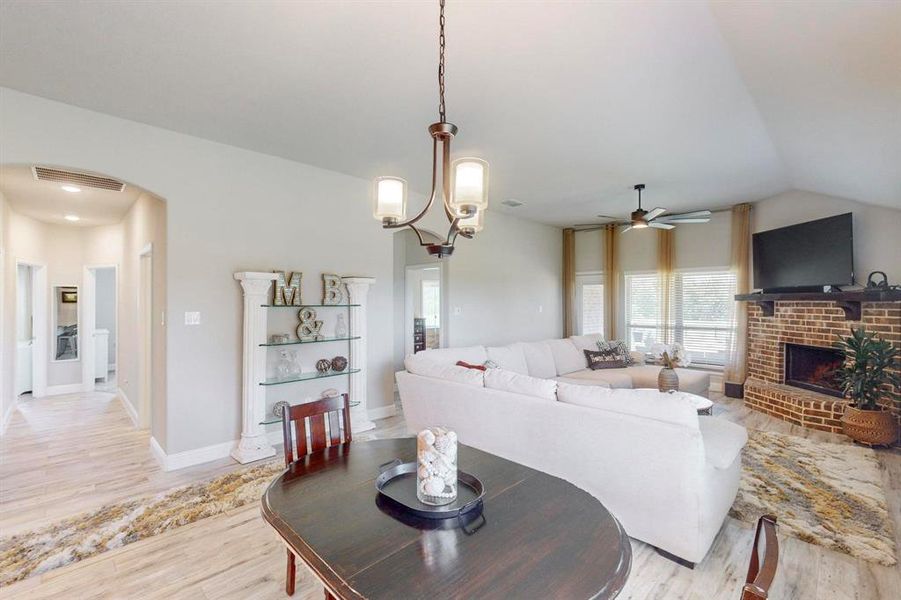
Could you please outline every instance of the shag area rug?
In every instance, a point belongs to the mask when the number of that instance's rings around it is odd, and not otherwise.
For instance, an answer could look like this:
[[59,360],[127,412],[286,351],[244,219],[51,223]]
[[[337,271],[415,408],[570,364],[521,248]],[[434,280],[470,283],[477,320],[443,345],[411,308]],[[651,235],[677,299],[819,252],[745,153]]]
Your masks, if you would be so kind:
[[749,431],[749,441],[743,452],[743,467],[739,493],[730,513],[736,519],[753,524],[763,513],[776,515],[780,533],[878,564],[889,566],[897,564],[893,527],[887,508],[878,461],[873,450],[850,445],[819,442],[799,437],[767,432]]
[[211,516],[217,515],[259,500],[267,484],[284,470],[282,461],[272,461],[264,464],[234,471],[207,481],[176,488],[163,493],[121,503],[107,505],[96,510],[29,532],[0,539],[0,587],[72,563],[166,532]]

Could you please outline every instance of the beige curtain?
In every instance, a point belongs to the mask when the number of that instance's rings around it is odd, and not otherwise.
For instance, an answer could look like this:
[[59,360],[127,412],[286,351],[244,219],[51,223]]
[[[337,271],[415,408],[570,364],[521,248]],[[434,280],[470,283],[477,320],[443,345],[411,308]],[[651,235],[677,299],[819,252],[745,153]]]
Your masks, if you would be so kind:
[[620,278],[618,250],[618,234],[616,226],[612,224],[607,224],[604,229],[603,238],[604,250],[603,254],[604,258],[604,337],[608,340],[617,340],[617,317],[619,301],[618,290]]
[[661,312],[661,322],[663,326],[663,339],[658,341],[667,344],[673,343],[673,334],[672,295],[670,291],[672,286],[675,264],[674,234],[673,230],[659,229],[658,236],[657,269],[660,284],[659,288]]
[[[736,276],[737,285],[736,290],[738,294],[750,293],[750,254],[751,232],[750,220],[751,212],[751,205],[746,203],[736,205],[732,208],[731,223],[731,268]],[[747,338],[747,302],[735,302],[735,333],[726,365],[724,371],[724,381],[728,383],[743,384],[746,378]]]
[[574,230],[566,227],[563,231],[563,280],[564,308],[563,312],[564,322],[564,336],[568,337],[575,334],[574,320],[575,308],[575,241]]

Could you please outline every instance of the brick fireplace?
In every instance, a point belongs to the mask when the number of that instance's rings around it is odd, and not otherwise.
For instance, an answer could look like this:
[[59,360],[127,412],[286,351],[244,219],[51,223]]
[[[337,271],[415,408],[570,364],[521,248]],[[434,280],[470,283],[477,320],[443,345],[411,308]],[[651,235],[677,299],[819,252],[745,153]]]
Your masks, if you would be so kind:
[[[846,401],[831,380],[830,370],[834,370],[836,357],[831,348],[838,335],[846,335],[852,327],[862,327],[901,347],[901,302],[859,302],[849,309],[848,303],[829,301],[772,301],[759,303],[748,302],[748,377],[744,385],[744,399],[748,407],[792,423],[814,429],[833,432],[842,432],[841,419]],[[891,407],[895,415],[901,415],[901,403],[895,402]]]

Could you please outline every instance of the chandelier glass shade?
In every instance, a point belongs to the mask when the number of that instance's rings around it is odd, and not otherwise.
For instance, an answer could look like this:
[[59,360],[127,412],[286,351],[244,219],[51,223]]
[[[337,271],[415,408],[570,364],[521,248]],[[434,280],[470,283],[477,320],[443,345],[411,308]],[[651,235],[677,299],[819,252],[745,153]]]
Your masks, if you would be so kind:
[[[407,194],[407,182],[399,177],[377,177],[373,186],[373,216],[387,229],[409,227],[417,235],[420,245],[426,247],[429,254],[439,257],[451,256],[458,236],[470,238],[483,229],[484,214],[488,207],[488,185],[489,167],[487,161],[472,157],[460,158],[451,162],[451,143],[459,128],[446,120],[444,91],[445,19],[444,12],[445,0],[440,0],[439,27],[439,59],[438,72],[439,94],[439,121],[430,125],[428,130],[432,140],[432,174],[431,191],[425,207],[409,219],[406,214]],[[448,231],[444,239],[432,234],[438,241],[426,241],[421,228],[416,225],[428,212],[439,196],[449,225]]]

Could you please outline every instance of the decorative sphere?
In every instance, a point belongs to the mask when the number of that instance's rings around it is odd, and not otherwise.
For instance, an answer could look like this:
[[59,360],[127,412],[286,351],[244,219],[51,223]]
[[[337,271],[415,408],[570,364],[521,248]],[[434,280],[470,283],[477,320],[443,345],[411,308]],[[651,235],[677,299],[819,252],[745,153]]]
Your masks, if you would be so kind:
[[418,434],[419,439],[426,445],[429,446],[433,445],[435,442],[435,436],[431,430],[425,429]]
[[331,368],[331,361],[327,359],[319,359],[316,364],[316,368],[319,373],[327,373]]
[[424,492],[428,495],[435,496],[443,492],[445,485],[445,481],[439,477],[430,477],[423,482]]
[[335,356],[331,361],[331,368],[335,371],[340,372],[344,371],[347,367],[348,363],[347,358],[340,356]]

